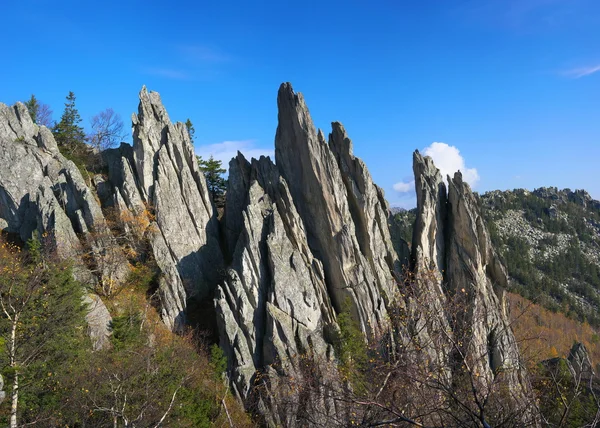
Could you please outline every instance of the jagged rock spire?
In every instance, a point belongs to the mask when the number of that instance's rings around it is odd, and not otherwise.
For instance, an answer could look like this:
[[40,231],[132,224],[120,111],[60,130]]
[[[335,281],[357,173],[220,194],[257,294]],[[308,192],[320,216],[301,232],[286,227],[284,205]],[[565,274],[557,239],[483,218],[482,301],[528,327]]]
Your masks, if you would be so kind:
[[[351,152],[351,145],[340,124],[336,124],[328,145],[323,134],[315,128],[302,94],[294,92],[290,83],[283,83],[278,94],[279,121],[275,141],[276,164],[289,185],[291,195],[306,228],[308,243],[315,256],[323,263],[328,290],[335,307],[339,311],[346,300],[350,301],[354,317],[360,322],[362,329],[370,335],[381,335],[387,328],[386,303],[394,299],[393,292],[395,284],[392,270],[396,264],[389,240],[389,231],[380,234],[377,224],[387,229],[387,212],[383,213],[386,204],[381,204],[381,191],[376,189],[362,164],[355,159]],[[377,253],[371,252],[378,246]]]
[[[226,351],[234,392],[247,401],[253,393],[270,410],[262,413],[275,425],[294,426],[294,416],[297,412],[299,404],[290,407],[284,398],[297,394],[292,385],[283,384],[275,388],[280,379],[292,379],[295,385],[302,380],[302,358],[311,358],[318,362],[328,362],[333,350],[325,343],[326,330],[335,324],[335,316],[326,288],[322,265],[309,251],[303,224],[293,204],[286,180],[281,177],[277,168],[269,158],[262,157],[250,163],[239,153],[230,163],[229,189],[226,203],[228,240],[233,248],[232,263],[222,286],[217,290],[216,303],[222,348]],[[322,396],[307,401],[307,405],[319,407],[319,412],[334,412],[335,406],[325,406]],[[261,379],[255,377],[258,371],[265,373]],[[268,384],[271,392],[265,394]]]
[[114,190],[114,201],[124,201],[123,209],[134,211],[147,208],[154,220],[148,231],[155,260],[161,272],[159,289],[163,321],[172,328],[175,328],[185,322],[185,309],[189,298],[204,299],[216,286],[219,271],[224,263],[218,239],[218,228],[215,209],[209,195],[204,176],[199,170],[192,143],[185,125],[181,123],[172,124],[158,92],[148,92],[145,86],[140,90],[138,114],[132,114],[133,138],[133,151],[127,144],[104,154],[109,168],[109,177]]
[[[452,321],[446,326],[452,329],[452,336],[448,336],[447,351],[457,352],[478,374],[476,381],[481,397],[488,395],[495,384],[496,376],[502,376],[503,382],[511,391],[510,398],[506,398],[514,409],[531,402],[531,391],[525,370],[521,364],[519,350],[503,304],[503,288],[507,283],[506,272],[493,248],[477,202],[468,184],[463,181],[461,172],[457,172],[453,178],[448,177],[448,193],[439,171],[429,157],[423,157],[416,151],[413,157],[418,206],[417,218],[413,239],[414,270],[418,273],[428,270],[431,274],[425,283],[432,303],[451,311],[446,317]],[[536,420],[531,412],[523,410],[523,419]],[[461,365],[455,375],[465,370]]]

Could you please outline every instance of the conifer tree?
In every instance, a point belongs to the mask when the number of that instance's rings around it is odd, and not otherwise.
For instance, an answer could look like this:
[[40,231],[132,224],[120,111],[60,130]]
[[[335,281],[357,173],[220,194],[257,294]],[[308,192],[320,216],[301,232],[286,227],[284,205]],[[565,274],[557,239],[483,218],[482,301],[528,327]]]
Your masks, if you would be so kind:
[[37,99],[34,94],[32,94],[29,100],[24,103],[27,108],[33,122],[37,124],[38,110],[39,112],[40,105]]
[[70,154],[82,151],[85,147],[84,143],[85,135],[84,130],[79,124],[82,120],[76,107],[75,104],[76,97],[71,90],[66,98],[65,109],[61,117],[60,122],[55,125],[53,132],[59,148]]
[[227,180],[221,176],[226,172],[226,169],[222,168],[222,162],[216,159],[211,155],[208,160],[204,160],[201,156],[197,156],[197,158],[200,170],[203,172],[206,179],[208,189],[217,207],[221,207],[224,206],[224,196],[227,186]]
[[83,292],[81,285],[74,280],[69,266],[55,261],[43,253],[39,241],[28,242],[29,251],[25,253],[15,245],[0,240],[0,330],[0,342],[4,345],[0,351],[0,369],[10,387],[10,408],[9,415],[0,410],[0,421],[14,428],[21,425],[20,419],[35,420],[35,415],[56,398],[56,392],[59,387],[56,382],[56,371],[65,370],[67,361],[74,361],[79,350],[88,343],[85,336],[84,323],[86,308],[82,300]]
[[185,123],[191,142],[194,143],[195,137],[195,129],[190,119],[188,118]]

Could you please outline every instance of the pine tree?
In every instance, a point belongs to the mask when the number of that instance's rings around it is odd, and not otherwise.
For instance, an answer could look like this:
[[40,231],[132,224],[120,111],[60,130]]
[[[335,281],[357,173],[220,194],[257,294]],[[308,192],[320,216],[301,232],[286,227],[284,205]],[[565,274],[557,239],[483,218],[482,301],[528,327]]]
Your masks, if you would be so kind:
[[221,207],[224,206],[224,196],[227,186],[227,180],[221,176],[226,172],[226,169],[222,168],[222,162],[213,158],[212,154],[208,160],[203,160],[201,156],[197,156],[197,158],[200,170],[203,172],[206,179],[208,189],[217,207]]
[[30,99],[24,103],[27,108],[30,115],[34,123],[41,126],[45,126],[48,128],[53,128],[52,113],[53,113],[48,104],[39,102],[33,93]]
[[195,129],[190,119],[188,118],[185,123],[191,142],[194,143],[195,137]]
[[82,120],[75,105],[76,98],[73,92],[71,91],[66,98],[65,109],[61,117],[60,122],[55,125],[53,132],[58,145],[60,149],[70,154],[71,154],[83,151],[86,147],[84,142],[85,136],[84,130],[79,124]]
[[38,113],[40,106],[40,105],[37,99],[34,94],[32,94],[30,99],[24,103],[27,108],[33,122],[37,124],[38,122]]

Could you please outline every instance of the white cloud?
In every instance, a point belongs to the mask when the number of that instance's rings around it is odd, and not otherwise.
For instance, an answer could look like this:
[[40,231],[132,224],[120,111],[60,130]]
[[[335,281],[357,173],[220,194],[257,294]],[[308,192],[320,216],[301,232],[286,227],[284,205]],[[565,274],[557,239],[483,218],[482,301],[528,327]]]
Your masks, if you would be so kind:
[[586,76],[591,75],[595,73],[600,72],[600,64],[592,66],[578,68],[569,70],[563,73],[567,76],[576,79]]
[[463,180],[468,183],[471,187],[475,187],[480,178],[476,168],[467,168],[464,159],[460,154],[460,152],[455,146],[451,146],[445,143],[439,142],[435,142],[424,149],[424,154],[431,157],[444,178],[448,175],[453,176],[455,172],[460,170],[462,172]]
[[222,162],[222,166],[227,169],[231,159],[237,156],[237,152],[239,151],[249,160],[252,158],[258,158],[262,155],[269,156],[274,160],[274,152],[272,148],[269,149],[265,148],[257,147],[254,140],[243,140],[239,141],[225,141],[221,143],[206,145],[200,145],[196,146],[196,154],[202,156],[203,159],[207,159],[211,156]]
[[393,189],[397,192],[402,193],[407,193],[414,190],[414,186],[415,186],[414,180],[407,182],[400,182],[396,183],[393,185]]

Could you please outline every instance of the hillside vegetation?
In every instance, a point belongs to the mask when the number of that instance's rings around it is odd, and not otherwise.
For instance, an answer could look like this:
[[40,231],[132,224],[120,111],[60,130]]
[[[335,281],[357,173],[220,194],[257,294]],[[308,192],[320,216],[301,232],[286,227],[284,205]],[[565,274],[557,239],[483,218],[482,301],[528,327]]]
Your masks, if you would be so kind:
[[125,286],[105,300],[112,316],[110,344],[104,349],[94,351],[86,330],[85,313],[90,309],[83,303],[84,287],[73,279],[71,265],[58,260],[38,242],[32,240],[24,247],[8,242],[3,238],[0,242],[0,300],[4,315],[0,320],[0,339],[3,345],[0,360],[5,384],[14,385],[18,379],[18,390],[5,391],[6,398],[0,406],[0,423],[17,425],[34,424],[41,426],[166,426],[189,427],[214,426],[246,426],[251,423],[237,401],[233,399],[223,378],[226,362],[220,349],[214,345],[210,348],[191,334],[176,335],[169,331],[161,320],[148,295],[149,276],[140,274],[132,275]]
[[524,190],[487,192],[480,199],[493,243],[500,253],[513,281],[511,285],[512,290],[531,300],[538,302],[548,309],[561,312],[580,321],[586,321],[596,327],[600,326],[600,223],[600,202],[594,200],[584,191],[558,190],[554,188],[541,188],[531,192]]

